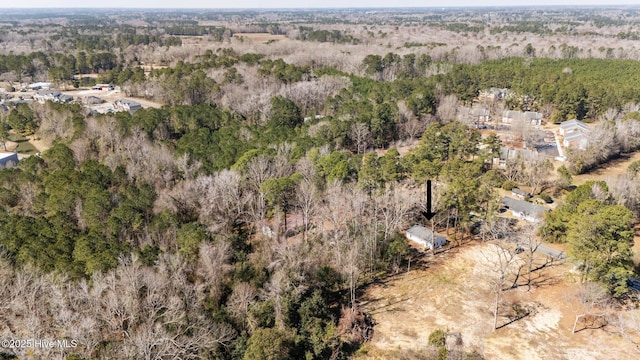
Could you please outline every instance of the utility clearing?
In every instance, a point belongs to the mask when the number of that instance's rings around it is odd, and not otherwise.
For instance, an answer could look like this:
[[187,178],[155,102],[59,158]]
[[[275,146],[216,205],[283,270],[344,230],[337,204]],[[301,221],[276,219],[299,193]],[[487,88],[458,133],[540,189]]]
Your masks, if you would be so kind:
[[[603,324],[597,321],[579,321],[573,334],[576,316],[587,311],[578,296],[581,286],[570,264],[550,261],[538,255],[535,262],[541,268],[533,273],[530,286],[525,285],[526,279],[521,276],[517,287],[502,291],[497,331],[493,328],[495,294],[490,279],[494,275],[493,244],[473,242],[437,255],[425,255],[425,262],[409,271],[370,286],[365,290],[361,300],[364,311],[372,315],[375,324],[373,338],[361,353],[360,359],[379,359],[400,358],[408,351],[421,351],[429,348],[428,339],[430,333],[438,329],[461,334],[465,352],[476,351],[488,359],[640,359],[640,326],[640,311],[616,308],[607,310],[617,320]],[[514,309],[526,309],[526,316],[513,318]]]

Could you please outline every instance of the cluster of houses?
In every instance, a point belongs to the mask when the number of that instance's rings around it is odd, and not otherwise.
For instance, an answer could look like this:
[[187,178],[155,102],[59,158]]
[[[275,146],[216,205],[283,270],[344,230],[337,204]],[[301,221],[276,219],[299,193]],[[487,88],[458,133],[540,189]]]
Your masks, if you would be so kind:
[[[9,94],[0,93],[0,111],[9,111],[11,107],[16,106],[21,103],[30,103],[34,101],[43,104],[49,101],[55,103],[68,103],[76,101],[93,110],[94,114],[120,112],[128,112],[132,114],[143,107],[139,102],[128,99],[120,99],[108,104],[102,104],[106,101],[94,96],[81,96],[75,97],[56,91],[51,91],[52,83],[46,82],[36,82],[28,85],[24,90],[37,90],[32,94],[23,94],[17,97],[13,97]],[[116,88],[111,84],[98,84],[92,87],[93,90],[113,90]]]
[[36,93],[33,96],[33,100],[43,104],[49,101],[56,103],[67,103],[73,101],[73,96],[63,94],[59,92],[53,91],[34,92]]
[[[513,217],[534,223],[538,223],[544,220],[546,213],[550,211],[549,208],[524,200],[529,198],[532,194],[517,188],[513,188],[512,194],[515,198],[506,196],[502,198],[500,202],[503,207],[504,211],[508,211]],[[432,251],[446,245],[447,241],[446,237],[423,226],[419,225],[414,225],[405,232],[406,238],[415,244],[428,251]]]

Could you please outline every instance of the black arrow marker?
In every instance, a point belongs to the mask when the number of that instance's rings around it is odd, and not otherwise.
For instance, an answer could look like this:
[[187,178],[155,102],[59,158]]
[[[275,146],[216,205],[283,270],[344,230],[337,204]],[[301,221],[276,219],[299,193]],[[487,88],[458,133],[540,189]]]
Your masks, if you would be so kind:
[[426,191],[427,191],[426,195],[427,195],[426,205],[427,211],[423,213],[427,220],[431,220],[436,214],[435,212],[432,212],[432,189],[431,191],[432,184],[431,180],[427,180],[427,187]]

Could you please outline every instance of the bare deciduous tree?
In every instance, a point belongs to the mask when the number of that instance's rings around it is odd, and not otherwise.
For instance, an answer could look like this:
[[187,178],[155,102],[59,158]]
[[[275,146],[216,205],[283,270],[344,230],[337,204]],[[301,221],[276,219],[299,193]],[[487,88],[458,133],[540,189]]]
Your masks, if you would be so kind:
[[248,321],[248,313],[249,307],[255,300],[258,293],[254,286],[245,282],[243,282],[236,285],[233,289],[232,293],[229,297],[227,304],[230,314],[240,326],[245,330],[249,324]]
[[498,329],[498,321],[500,304],[502,297],[502,293],[505,289],[505,285],[511,281],[511,277],[516,277],[519,272],[520,267],[519,263],[519,259],[516,253],[509,248],[506,244],[500,242],[496,242],[489,245],[488,249],[483,252],[483,256],[487,261],[493,274],[488,280],[494,295],[494,303],[493,310],[494,314],[493,325],[494,329]]
[[598,284],[591,282],[589,282],[582,285],[581,289],[576,294],[580,302],[578,312],[575,319],[572,333],[579,331],[578,327],[578,323],[582,320],[584,324],[584,328],[593,327],[602,327],[595,324],[605,324],[610,298],[606,290]]
[[454,95],[447,95],[440,98],[438,104],[436,115],[442,122],[446,123],[455,120],[458,111],[459,105],[458,98]]
[[309,229],[311,224],[311,220],[318,208],[319,197],[319,193],[313,183],[305,180],[300,183],[296,192],[297,203],[301,212],[303,224],[303,234],[305,241],[307,238]]
[[524,250],[524,256],[526,257],[527,273],[527,286],[531,287],[532,278],[532,274],[534,270],[535,254],[542,242],[541,238],[538,235],[538,226],[532,224],[519,228],[517,242],[519,247]]
[[352,138],[356,145],[356,150],[358,154],[363,154],[369,146],[371,139],[371,133],[367,125],[360,122],[358,122],[353,124],[351,128],[349,133],[351,138]]

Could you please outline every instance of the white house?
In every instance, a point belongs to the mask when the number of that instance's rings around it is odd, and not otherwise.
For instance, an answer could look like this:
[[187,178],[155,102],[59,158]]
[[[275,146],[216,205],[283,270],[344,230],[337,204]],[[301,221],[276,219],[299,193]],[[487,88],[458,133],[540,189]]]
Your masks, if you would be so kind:
[[94,90],[113,90],[116,88],[111,84],[97,84],[90,89]]
[[49,82],[37,82],[28,85],[28,89],[32,90],[49,89],[53,86],[53,84]]
[[531,125],[537,127],[541,125],[542,121],[542,114],[538,112],[528,111],[524,112],[511,110],[503,111],[502,122],[507,124],[511,124],[517,121],[521,121],[526,124]]
[[0,169],[12,167],[17,165],[19,161],[18,157],[16,153],[4,152],[0,152]]
[[510,124],[521,117],[522,113],[518,111],[508,110],[507,110],[503,112],[502,118],[502,122],[505,123]]
[[436,233],[435,236],[431,230],[419,225],[415,225],[406,231],[406,238],[432,251],[435,248],[439,248],[445,245],[447,241],[445,237],[440,235]]
[[590,131],[588,125],[579,120],[574,119],[560,123],[559,133],[563,136],[563,146],[566,148],[576,148],[581,150],[585,150],[587,146],[588,142],[588,135]]
[[581,121],[576,119],[565,121],[560,124],[559,132],[561,136],[566,136],[571,133],[576,132],[589,132],[589,129],[588,125]]
[[588,131],[577,131],[566,135],[563,139],[563,146],[566,148],[573,148],[581,150],[586,150],[588,143]]
[[523,113],[523,117],[526,123],[537,127],[541,125],[542,121],[542,114],[538,112],[528,111],[527,111]]

